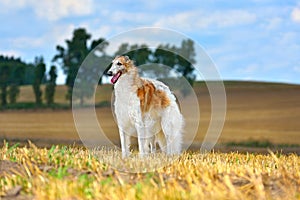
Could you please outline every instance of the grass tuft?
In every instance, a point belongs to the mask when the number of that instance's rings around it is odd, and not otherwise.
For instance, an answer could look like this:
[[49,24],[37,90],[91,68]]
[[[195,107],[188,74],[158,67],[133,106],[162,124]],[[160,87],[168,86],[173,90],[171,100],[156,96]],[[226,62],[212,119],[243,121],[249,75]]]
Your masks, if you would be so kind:
[[[91,152],[84,148],[73,146],[61,146],[55,145],[48,149],[44,148],[38,148],[31,142],[27,147],[11,146],[6,142],[0,150],[0,197],[14,199],[134,199],[254,199],[298,199],[300,192],[300,157],[295,154],[277,154],[270,151],[267,155],[256,154],[222,153],[215,152],[204,154],[197,152],[187,152],[163,166],[157,168],[157,163],[171,160],[161,154],[149,156],[142,159],[133,155],[129,158],[121,159],[119,151],[101,149]],[[146,170],[141,173],[126,173],[116,169],[115,167],[129,170],[135,167],[139,170]],[[156,167],[154,171],[147,171],[150,167]]]

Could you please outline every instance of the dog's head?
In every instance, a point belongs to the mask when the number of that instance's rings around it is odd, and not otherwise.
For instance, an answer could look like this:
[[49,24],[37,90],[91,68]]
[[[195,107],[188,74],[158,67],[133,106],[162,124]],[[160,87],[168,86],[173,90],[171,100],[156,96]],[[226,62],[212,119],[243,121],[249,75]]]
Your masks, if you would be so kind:
[[132,68],[133,64],[133,63],[129,58],[128,56],[116,56],[114,60],[113,59],[111,67],[108,70],[106,74],[110,76],[112,76],[111,81],[114,85],[116,83],[121,76],[121,75],[126,73]]

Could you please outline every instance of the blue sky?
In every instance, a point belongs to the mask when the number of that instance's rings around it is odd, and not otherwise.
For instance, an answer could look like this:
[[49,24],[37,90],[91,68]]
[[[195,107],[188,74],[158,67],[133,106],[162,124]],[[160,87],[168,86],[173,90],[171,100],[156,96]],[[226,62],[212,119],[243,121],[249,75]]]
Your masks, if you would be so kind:
[[[174,2],[169,0],[161,1],[154,1],[144,0],[140,1],[118,0],[103,1],[91,0],[13,0],[1,0],[0,5],[0,35],[0,54],[19,57],[28,62],[32,62],[35,56],[43,55],[48,65],[56,52],[55,48],[56,44],[64,45],[64,40],[72,37],[72,32],[75,28],[84,27],[95,39],[100,37],[109,38],[124,31],[136,28],[152,26],[171,29],[182,33],[194,40],[204,48],[216,65],[222,78],[226,80],[249,80],[283,82],[300,84],[300,0],[259,0],[237,1],[213,0],[201,1],[197,0],[181,1]],[[59,83],[63,82],[64,77],[60,76]]]

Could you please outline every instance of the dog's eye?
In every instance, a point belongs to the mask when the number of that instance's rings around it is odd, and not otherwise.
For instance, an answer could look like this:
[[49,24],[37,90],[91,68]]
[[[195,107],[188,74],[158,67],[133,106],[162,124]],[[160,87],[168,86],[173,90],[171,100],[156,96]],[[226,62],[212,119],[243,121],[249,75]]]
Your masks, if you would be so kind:
[[119,62],[118,61],[117,65],[120,66],[123,64]]

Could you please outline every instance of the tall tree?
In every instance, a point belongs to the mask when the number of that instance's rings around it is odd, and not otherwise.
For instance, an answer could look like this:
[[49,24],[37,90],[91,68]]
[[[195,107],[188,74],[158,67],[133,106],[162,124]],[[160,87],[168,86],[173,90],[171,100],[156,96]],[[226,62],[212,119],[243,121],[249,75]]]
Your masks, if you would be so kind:
[[53,61],[60,61],[60,65],[64,71],[65,74],[67,75],[66,80],[66,84],[68,88],[67,95],[66,93],[66,97],[69,101],[70,106],[72,102],[72,93],[75,79],[79,68],[84,59],[88,53],[89,51],[87,45],[88,40],[91,38],[91,35],[87,33],[85,29],[81,28],[79,28],[74,30],[72,39],[70,40],[66,40],[67,47],[66,49],[63,47],[59,45],[56,48],[58,52],[59,53],[54,56]]
[[96,48],[96,50],[105,55],[106,53],[105,51],[107,47],[110,44],[103,38],[98,38],[100,39],[93,40],[90,47],[90,50],[92,50]]
[[8,92],[9,98],[10,103],[16,103],[17,98],[20,92],[19,86],[21,85],[22,81],[24,78],[25,67],[21,66],[18,66],[14,71],[12,74],[11,82],[9,88]]
[[5,66],[1,66],[0,71],[0,78],[1,94],[1,105],[4,106],[7,104],[7,88],[9,80],[10,74],[10,69],[8,65],[3,65]]
[[150,60],[150,55],[152,55],[152,53],[151,48],[150,50],[146,44],[142,44],[140,45],[135,45],[131,46],[131,50],[134,52],[134,56],[133,57],[136,63],[136,65],[140,65],[147,64]]
[[42,92],[40,88],[40,84],[41,85],[43,80],[45,77],[46,66],[44,62],[43,57],[36,57],[35,62],[35,75],[33,84],[33,88],[35,96],[36,104],[40,105],[41,103],[42,105]]
[[[184,40],[181,42],[181,46],[171,46],[168,44],[161,44],[153,51],[144,44],[140,45],[136,44],[131,45],[127,43],[121,44],[115,54],[116,55],[125,55],[129,56],[133,60],[134,60],[136,65],[142,69],[142,74],[147,75],[154,76],[157,78],[165,78],[173,72],[176,72],[187,79],[191,85],[192,85],[196,77],[194,73],[194,69],[193,64],[197,63],[195,60],[196,52],[195,54],[194,44],[192,40]],[[155,66],[149,63],[157,63],[161,65]],[[148,65],[142,65],[146,63]]]
[[172,68],[173,70],[177,62],[176,53],[175,55],[176,50],[176,48],[175,46],[171,46],[168,44],[162,45],[161,43],[155,50],[153,54],[153,58],[152,58],[154,63],[158,63],[160,66],[161,67],[156,67],[156,69],[154,72],[155,76],[159,78],[165,78],[169,76],[170,76]]
[[10,103],[14,104],[15,102],[16,104],[17,96],[18,98],[20,92],[19,85],[18,85],[14,83],[15,84],[13,84],[9,86],[8,95]]
[[[105,56],[105,49],[108,44],[103,38],[98,39],[91,42],[91,46],[88,46],[88,42],[91,38],[91,35],[83,28],[79,28],[74,30],[72,40],[66,40],[66,49],[62,46],[58,45],[56,48],[58,52],[53,59],[54,62],[57,61],[64,71],[67,76],[66,80],[66,84],[68,87],[68,91],[66,97],[69,101],[70,105],[72,104],[72,99],[74,82],[80,66],[86,57],[93,49],[97,47],[97,51],[101,53]],[[83,99],[88,96],[89,93],[85,92],[79,92],[73,98],[79,98],[83,105]]]
[[130,50],[130,45],[127,43],[122,43],[119,47],[117,51],[115,52],[115,56],[125,55],[130,56],[127,54]]
[[56,84],[57,75],[56,68],[55,66],[51,66],[51,68],[49,72],[49,80],[47,82],[45,92],[45,96],[47,104],[50,105],[54,103],[54,96],[55,92]]
[[[93,51],[93,55],[88,58],[91,59],[93,63],[92,65],[97,65],[92,67],[96,67],[97,71],[99,69],[99,64],[102,65],[103,65],[103,67],[101,66],[100,68],[104,68],[104,72],[105,74],[105,69],[107,64],[105,63],[110,63],[113,58],[110,56],[106,54],[106,49],[109,44],[104,38],[101,38],[97,40],[93,40],[90,47],[90,52]],[[102,83],[102,75],[101,75],[99,80],[98,83],[100,86]]]
[[176,70],[182,74],[189,82],[192,86],[194,82],[196,77],[196,76],[194,73],[194,69],[193,64],[197,63],[196,62],[195,58],[196,54],[193,41],[189,39],[188,40],[184,40],[182,41],[181,46],[177,51],[178,52],[177,57],[177,65]]
[[126,55],[130,57],[130,59],[134,60],[136,66],[142,65],[148,63],[150,60],[150,56],[152,53],[152,52],[145,43],[140,45],[136,44],[130,45],[128,43],[124,43],[120,45],[118,50],[115,52],[115,56],[122,55]]

